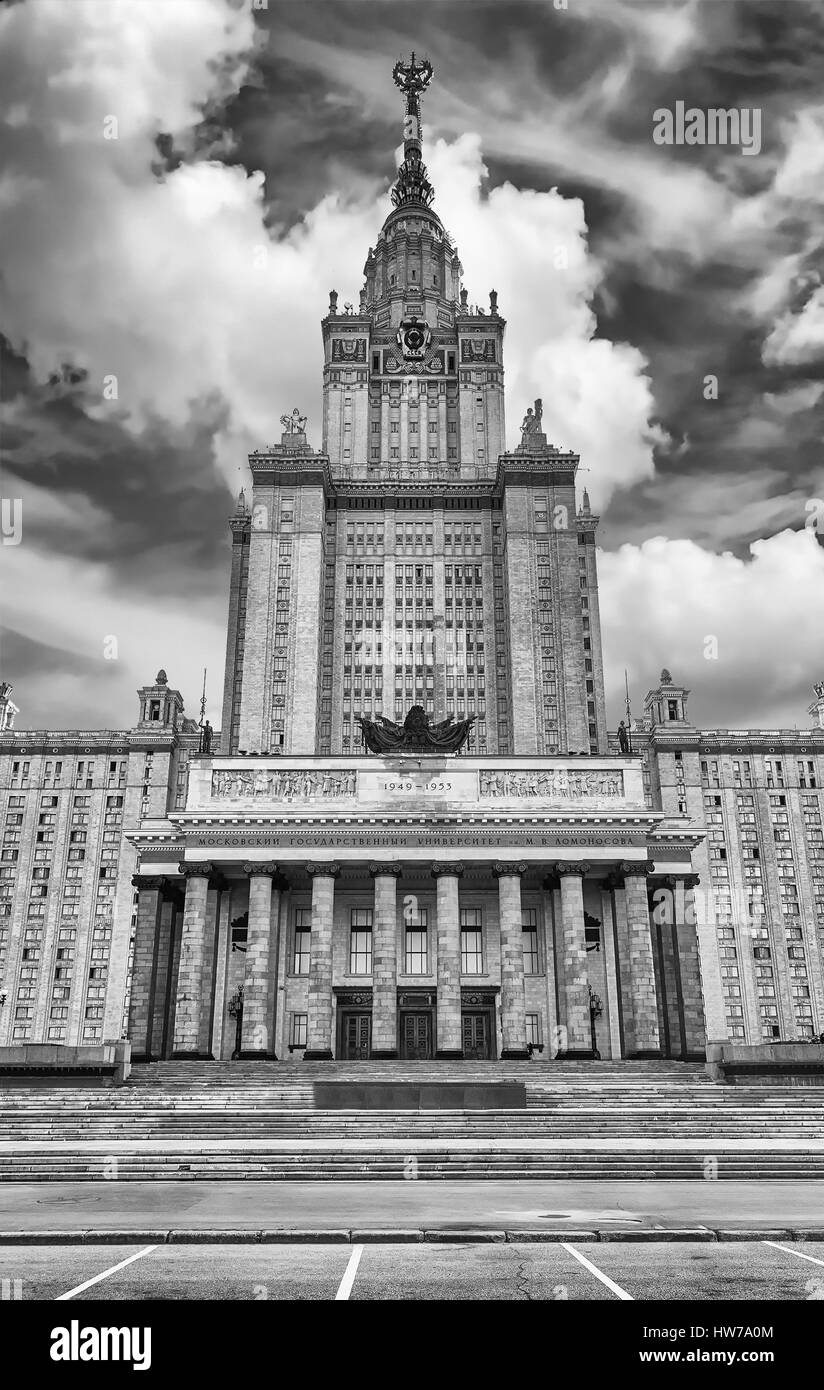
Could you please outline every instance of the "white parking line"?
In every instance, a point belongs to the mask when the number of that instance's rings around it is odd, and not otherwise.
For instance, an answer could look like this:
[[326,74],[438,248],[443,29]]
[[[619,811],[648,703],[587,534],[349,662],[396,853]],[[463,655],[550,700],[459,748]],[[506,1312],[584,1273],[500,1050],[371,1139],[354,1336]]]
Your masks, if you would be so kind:
[[610,1279],[571,1245],[561,1242],[562,1248],[572,1255],[597,1278],[621,1299],[627,1301],[634,1301],[633,1297]]
[[364,1247],[356,1244],[353,1249],[340,1285],[335,1296],[335,1301],[342,1300],[348,1300],[353,1286]]
[[762,1243],[818,1265],[824,1266],[824,1260],[809,1255],[795,1249],[786,1247],[773,1241],[765,1240]]
[[132,1255],[109,1269],[104,1271],[71,1290],[58,1296],[56,1301],[63,1301],[68,1300],[81,1293],[90,1287],[102,1281],[125,1267],[156,1249],[158,1245],[150,1245]]

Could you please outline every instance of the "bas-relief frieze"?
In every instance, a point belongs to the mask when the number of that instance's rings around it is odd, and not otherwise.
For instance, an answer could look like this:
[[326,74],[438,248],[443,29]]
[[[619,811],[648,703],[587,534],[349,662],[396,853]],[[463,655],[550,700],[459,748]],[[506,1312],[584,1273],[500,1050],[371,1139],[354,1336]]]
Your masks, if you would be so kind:
[[353,797],[357,794],[357,773],[353,770],[337,769],[327,772],[308,770],[261,769],[228,769],[214,770],[212,774],[211,794],[213,798],[232,800],[267,799],[278,800]]
[[[476,775],[459,767],[450,768],[451,780],[421,780],[418,774],[406,777],[396,774],[389,780],[384,778],[378,792],[381,800],[386,792],[444,792],[459,800],[489,799],[518,800],[540,799],[547,802],[593,798],[624,797],[623,773],[619,770],[552,769],[531,771],[483,770]],[[212,771],[211,794],[213,799],[233,801],[264,800],[282,801],[355,798],[359,793],[358,773],[352,769],[314,770],[310,769],[246,768],[240,769],[218,769]],[[368,797],[370,790],[368,786],[363,793]]]
[[624,795],[623,775],[622,771],[588,771],[576,769],[554,769],[550,771],[480,771],[479,776],[480,797],[521,798],[539,797],[548,800],[563,798],[577,799],[589,796],[620,797]]

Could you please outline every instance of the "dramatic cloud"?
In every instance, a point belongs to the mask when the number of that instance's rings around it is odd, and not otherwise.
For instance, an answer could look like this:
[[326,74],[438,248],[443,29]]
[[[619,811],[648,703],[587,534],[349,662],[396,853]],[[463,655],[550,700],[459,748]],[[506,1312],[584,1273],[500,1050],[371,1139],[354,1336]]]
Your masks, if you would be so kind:
[[478,137],[466,135],[452,146],[438,140],[427,158],[436,188],[436,207],[457,242],[471,298],[483,306],[488,288],[498,289],[500,311],[508,321],[506,355],[509,447],[520,441],[519,426],[526,407],[538,395],[544,402],[544,427],[551,442],[580,452],[595,506],[605,505],[615,488],[653,474],[653,444],[665,442],[665,433],[653,423],[655,407],[642,355],[632,346],[595,338],[597,320],[591,304],[602,270],[588,251],[584,208],[581,200],[562,197],[556,190],[540,193],[503,184],[485,195],[486,173]]
[[[809,6],[781,0],[769,53],[741,5],[580,0],[574,5],[426,6],[317,0],[300,6],[276,0],[257,13],[247,0],[29,0],[0,9],[0,212],[2,329],[20,358],[0,401],[9,493],[24,498],[24,544],[4,550],[15,605],[6,604],[5,677],[15,681],[28,724],[128,723],[135,689],[164,664],[194,710],[204,663],[217,707],[227,580],[224,512],[246,473],[245,453],[278,437],[280,413],[299,403],[320,445],[320,323],[331,287],[356,303],[364,258],[383,221],[401,108],[388,74],[398,50],[429,45],[438,70],[425,110],[425,154],[436,188],[436,208],[460,249],[470,301],[484,307],[494,286],[506,323],[507,444],[515,445],[524,408],[541,395],[548,438],[581,453],[584,482],[604,520],[601,586],[611,693],[620,688],[626,660],[644,689],[664,663],[702,691],[697,717],[716,723],[802,718],[815,644],[821,548],[809,532],[768,537],[783,526],[802,527],[807,500],[822,495],[820,453],[824,324],[820,273],[824,116],[816,73],[823,39]],[[719,151],[662,149],[651,142],[651,110],[681,98],[712,105],[747,104],[749,72],[778,88],[758,161]],[[775,625],[769,684],[755,682],[752,652]],[[779,629],[778,600],[797,611],[791,580],[808,600],[797,629]],[[806,42],[798,55],[782,18],[791,8]],[[102,639],[120,637],[119,662],[103,662]],[[719,660],[703,660],[703,636],[719,635]],[[719,399],[704,399],[702,380],[718,371]]]
[[782,365],[807,365],[824,360],[824,287],[818,287],[806,302],[798,314],[787,313],[780,318],[764,344],[764,362]]
[[743,561],[729,553],[712,554],[689,540],[669,540],[662,536],[598,556],[607,688],[611,695],[610,723],[617,723],[624,667],[635,692],[634,714],[641,714],[640,700],[666,665],[675,680],[694,690],[689,713],[694,724],[742,728],[751,724],[776,727],[809,726],[806,709],[812,697],[811,680],[822,677],[822,634],[824,630],[824,551],[811,528],[800,532],[786,531],[751,544],[751,559]]
[[[177,31],[167,35],[154,6],[127,7],[134,44],[122,43],[122,6],[72,5],[70,23],[62,6],[22,6],[6,19],[6,111],[20,140],[39,143],[39,174],[10,188],[0,218],[7,250],[6,330],[42,377],[66,358],[88,372],[87,411],[139,430],[155,415],[177,426],[215,397],[227,408],[215,445],[223,475],[234,484],[244,453],[274,437],[278,413],[296,400],[312,406],[316,433],[319,414],[319,320],[328,286],[345,284],[356,300],[364,254],[388,210],[385,190],[350,200],[328,195],[288,232],[267,228],[263,175],[211,159],[207,148],[158,178],[155,139],[160,130],[186,150],[202,107],[244,76],[240,55],[253,45],[249,15],[209,0],[204,27],[199,3],[173,7]],[[584,210],[580,200],[503,185],[484,197],[485,170],[477,137],[468,135],[428,151],[442,217],[459,242],[469,283],[480,289],[494,266],[504,311],[513,321],[508,354],[510,397],[519,413],[536,394],[546,397],[547,427],[586,452],[597,502],[606,502],[613,486],[652,473],[652,443],[664,436],[650,424],[654,406],[641,355],[631,347],[593,341],[597,323],[591,305],[600,270],[587,254]],[[14,80],[47,20],[56,26],[35,65],[35,79],[49,80],[50,97],[35,138],[33,107],[23,105],[30,81]],[[165,67],[170,39],[187,51],[187,63],[166,91]],[[104,139],[105,119],[117,118],[117,139]],[[86,84],[76,76],[102,50]],[[107,400],[104,383],[117,378],[117,400]]]

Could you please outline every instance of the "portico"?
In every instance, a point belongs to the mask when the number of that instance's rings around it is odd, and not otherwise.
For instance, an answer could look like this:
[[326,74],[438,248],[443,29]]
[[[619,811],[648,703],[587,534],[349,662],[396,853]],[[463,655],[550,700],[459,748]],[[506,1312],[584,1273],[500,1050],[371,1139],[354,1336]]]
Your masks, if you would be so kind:
[[[482,1057],[493,1059],[700,1055],[703,1037],[694,925],[690,916],[691,850],[696,840],[644,805],[639,766],[630,759],[505,759],[368,757],[337,765],[328,759],[199,759],[192,763],[187,804],[155,837],[135,836],[141,858],[131,1033],[138,1055],[159,1056],[158,1040],[178,1056],[235,1056],[237,1032],[227,1019],[229,1004],[242,1011],[240,1056],[267,1059]],[[682,921],[659,926],[650,916],[649,893],[665,880],[681,885]],[[173,970],[158,970],[163,949],[156,916],[163,901],[170,902]]]

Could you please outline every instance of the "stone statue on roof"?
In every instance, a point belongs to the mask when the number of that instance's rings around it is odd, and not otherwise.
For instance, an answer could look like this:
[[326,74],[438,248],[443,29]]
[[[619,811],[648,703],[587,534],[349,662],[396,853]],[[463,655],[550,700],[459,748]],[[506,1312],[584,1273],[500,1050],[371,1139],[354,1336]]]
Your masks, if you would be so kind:
[[534,403],[534,407],[528,408],[521,427],[522,441],[522,446],[528,445],[533,436],[541,434],[542,416],[542,398],[537,398]]
[[284,434],[304,434],[306,429],[307,420],[307,416],[301,415],[299,408],[295,407],[290,415],[285,414],[280,417],[280,422],[283,427]]

